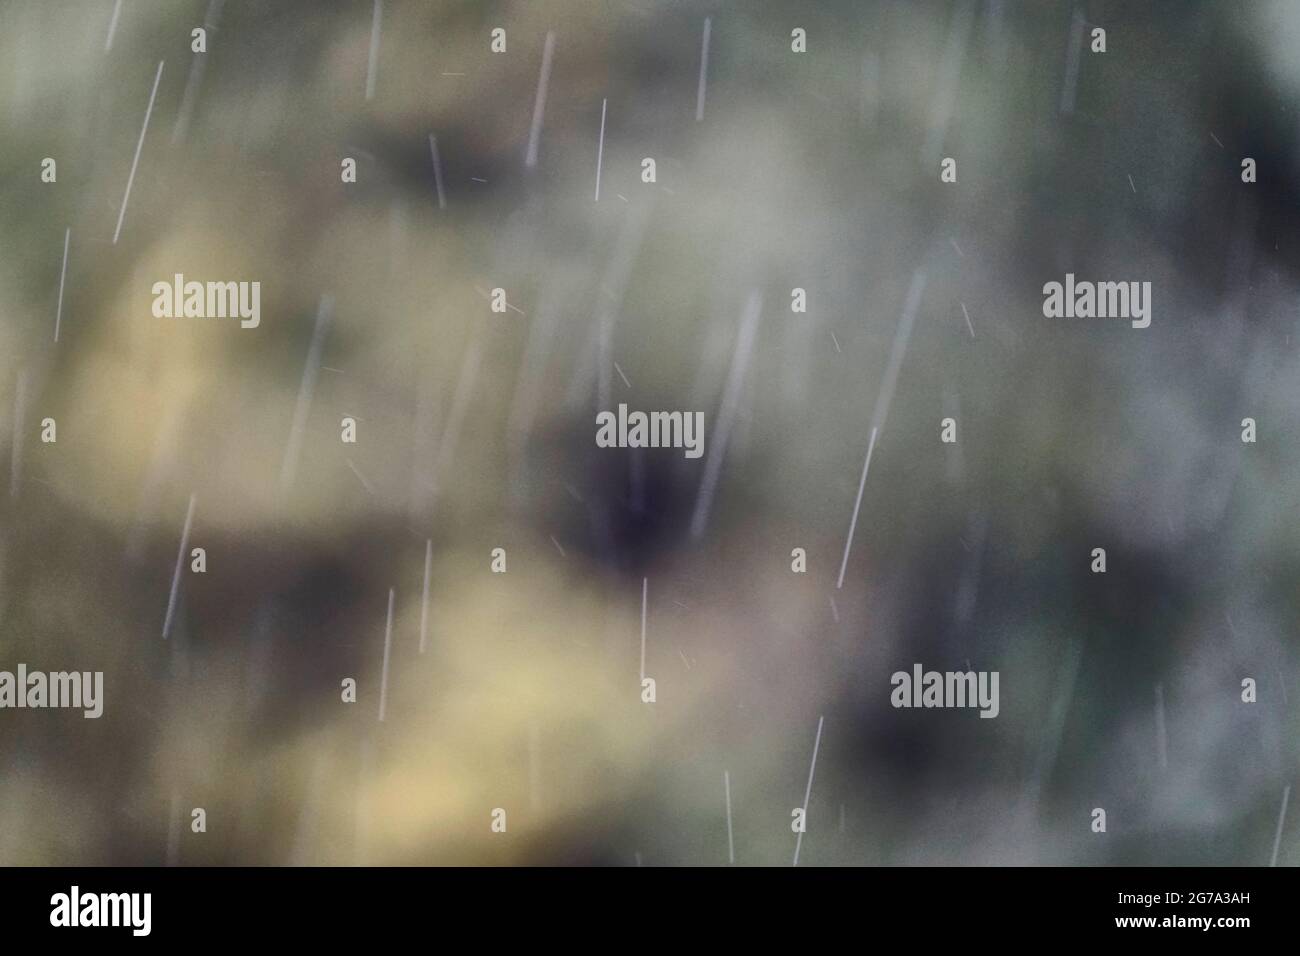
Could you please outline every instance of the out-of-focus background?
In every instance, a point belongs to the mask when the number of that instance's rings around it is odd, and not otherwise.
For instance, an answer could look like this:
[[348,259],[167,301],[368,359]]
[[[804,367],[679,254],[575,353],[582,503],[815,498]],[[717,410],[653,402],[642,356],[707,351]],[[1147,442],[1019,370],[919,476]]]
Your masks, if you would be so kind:
[[[728,862],[726,775],[737,864],[790,864],[820,718],[823,722],[799,864],[1269,864],[1300,864],[1295,813],[1278,829],[1284,789],[1296,780],[1300,556],[1300,334],[1297,330],[1300,4],[1082,2],[383,2],[302,3],[9,0],[0,10],[0,659],[0,668],[104,670],[105,712],[0,710],[0,862],[12,864],[722,864]],[[595,447],[595,412],[617,406],[705,412],[705,455]],[[889,676],[918,662],[930,670],[999,670],[1001,714],[891,708]],[[1043,318],[1041,287],[1069,271],[1083,279],[1152,282],[1153,322]],[[261,323],[152,317],[151,284],[173,277],[261,281]],[[207,573],[183,571],[170,636],[161,633],[191,494],[190,546],[206,549]],[[836,587],[871,427],[879,429],[842,587]],[[554,37],[534,166],[526,164],[547,34]],[[384,722],[378,721],[389,589],[396,591]],[[646,672],[658,701],[640,701],[643,584]],[[138,142],[139,156],[118,242],[112,241]],[[165,61],[143,142],[139,141],[158,63]],[[207,24],[207,53],[191,52],[191,30]],[[942,158],[957,159],[958,183],[940,183]],[[909,332],[903,314],[913,283],[921,294]],[[943,417],[957,420],[957,444],[939,442]],[[500,287],[512,309],[493,314],[488,290]],[[1241,442],[1242,418],[1257,419],[1258,443]],[[792,548],[806,548],[808,573],[791,572]],[[356,444],[339,440],[344,416],[357,420]],[[1107,549],[1107,573],[1089,572],[1095,547]],[[57,420],[57,443],[39,441],[44,417]],[[57,160],[57,183],[40,181],[42,158]],[[1241,182],[1242,158],[1257,160],[1258,182]],[[746,304],[762,299],[746,350]],[[1092,808],[1107,810],[1107,833],[1092,833]]]

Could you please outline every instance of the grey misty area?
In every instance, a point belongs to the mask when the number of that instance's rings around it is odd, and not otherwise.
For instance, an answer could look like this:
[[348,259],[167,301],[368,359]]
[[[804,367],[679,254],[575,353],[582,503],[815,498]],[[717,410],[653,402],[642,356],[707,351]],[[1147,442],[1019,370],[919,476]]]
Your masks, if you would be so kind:
[[[0,861],[8,863],[536,863],[809,865],[922,863],[1297,864],[1294,815],[1280,812],[1296,771],[1297,480],[1296,206],[1300,13],[1292,4],[950,3],[413,3],[133,3],[13,1],[0,11],[0,454],[0,670],[103,672],[103,713],[0,708]],[[1066,278],[1149,284],[1150,324],[1044,314],[1044,285]],[[700,458],[676,448],[597,447],[596,415],[620,407],[704,416]],[[153,283],[260,282],[259,321],[152,315]],[[891,674],[998,673],[998,718],[968,708],[891,706]]]

